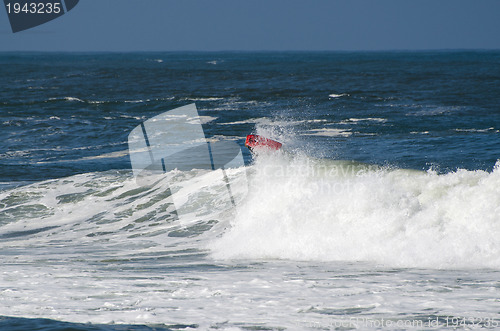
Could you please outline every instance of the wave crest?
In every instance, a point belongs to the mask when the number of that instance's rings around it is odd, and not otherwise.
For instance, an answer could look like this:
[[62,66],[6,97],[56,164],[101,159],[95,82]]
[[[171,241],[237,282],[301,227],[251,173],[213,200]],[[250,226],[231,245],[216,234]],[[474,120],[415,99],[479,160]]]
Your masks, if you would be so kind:
[[316,160],[303,156],[292,157],[282,154],[259,156],[254,166],[255,174],[247,201],[240,207],[230,230],[211,244],[212,254],[215,259],[281,259],[319,261],[368,261],[398,267],[430,267],[435,268],[480,267],[500,268],[500,221],[500,164],[491,172],[461,170],[443,175],[435,173],[396,169],[384,169],[352,162]]

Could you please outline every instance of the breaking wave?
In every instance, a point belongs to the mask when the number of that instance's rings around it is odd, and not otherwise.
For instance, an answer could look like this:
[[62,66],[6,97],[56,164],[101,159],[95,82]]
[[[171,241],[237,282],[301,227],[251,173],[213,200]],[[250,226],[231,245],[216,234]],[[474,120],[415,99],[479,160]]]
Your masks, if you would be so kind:
[[[250,166],[227,170],[230,181],[236,182],[243,177],[248,177],[248,195],[234,191],[240,202],[235,208],[224,200],[225,185],[215,173],[198,171],[174,171],[151,187],[138,187],[129,171],[113,171],[90,173],[14,187],[5,186],[0,193],[0,246],[4,249],[22,248],[25,254],[40,255],[40,247],[65,247],[64,254],[77,254],[91,243],[114,256],[136,256],[144,252],[193,249],[217,260],[242,259],[280,259],[310,261],[365,261],[398,267],[461,268],[500,268],[500,162],[491,172],[459,170],[445,174],[378,167],[354,162],[317,159],[298,153],[259,154]],[[171,192],[183,192],[193,213],[181,222],[176,218],[176,210],[170,198]],[[62,254],[63,250],[45,249],[44,254]]]
[[391,266],[405,267],[458,268],[477,267],[500,268],[500,162],[492,172],[462,170],[442,175],[432,171],[424,172],[409,170],[382,168],[351,162],[313,159],[306,156],[279,154],[275,155],[260,155],[253,166],[254,174],[247,199],[239,208],[229,230],[210,245],[215,259],[282,259],[316,261],[369,261]]

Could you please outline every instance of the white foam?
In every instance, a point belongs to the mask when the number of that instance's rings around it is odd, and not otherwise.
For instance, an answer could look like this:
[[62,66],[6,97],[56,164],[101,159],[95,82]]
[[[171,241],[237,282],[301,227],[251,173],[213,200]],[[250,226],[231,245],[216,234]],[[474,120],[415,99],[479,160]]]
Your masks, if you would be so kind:
[[[494,318],[498,271],[442,271],[387,268],[355,261],[370,260],[392,265],[432,265],[451,267],[460,265],[498,267],[499,170],[492,173],[462,171],[442,176],[430,173],[378,169],[353,163],[311,159],[304,156],[291,157],[281,153],[260,154],[253,167],[226,170],[231,182],[247,169],[251,174],[251,193],[235,214],[218,201],[218,192],[225,191],[226,186],[209,173],[201,179],[198,172],[173,171],[150,188],[138,188],[130,173],[122,171],[83,174],[0,191],[0,249],[2,260],[0,271],[2,315],[85,323],[187,325],[198,325],[197,329],[275,329],[300,330],[321,327],[328,329],[339,320],[360,317],[376,320],[434,316],[437,309],[440,316]],[[220,223],[198,235],[181,237],[167,236],[173,230],[182,230],[172,216],[166,190],[187,189],[195,190],[187,202],[205,214],[189,220],[195,227],[205,220],[216,220]],[[40,229],[46,231],[9,238],[4,235]],[[213,257],[224,259],[215,261],[204,255],[207,246],[212,249]],[[349,262],[317,263],[325,260],[343,260]],[[357,320],[358,328],[373,329]],[[227,222],[232,222],[232,228],[224,231]],[[252,260],[226,260],[246,257]]]
[[329,98],[339,98],[345,96],[349,96],[349,94],[345,93],[341,93],[343,94],[331,94],[330,93]]
[[219,125],[228,125],[251,124],[256,124],[261,127],[265,126],[272,127],[286,127],[299,125],[305,123],[315,123],[326,122],[327,120],[318,119],[314,120],[293,120],[281,119],[273,118],[262,117],[258,118],[252,118],[245,120],[230,122],[223,123],[219,123]]
[[349,124],[361,122],[373,122],[384,123],[388,120],[387,119],[381,118],[350,118],[339,123],[344,124]]
[[478,133],[495,132],[500,132],[500,130],[495,130],[494,126],[489,128],[483,129],[460,129],[458,128],[454,130],[457,132],[463,132]]
[[193,101],[217,101],[224,100],[224,98],[216,97],[205,97],[193,98],[189,97],[191,98],[184,98],[180,100]]
[[151,99],[140,99],[136,100],[125,100],[124,103],[143,103],[151,101]]
[[305,135],[316,136],[339,137],[337,136],[346,137],[352,135],[352,132],[349,130],[338,129],[332,128],[324,128],[322,129],[318,129],[310,130],[309,133],[305,133]]
[[128,150],[121,150],[123,151],[118,151],[107,153],[102,154],[94,156],[84,157],[74,160],[75,161],[95,160],[100,159],[114,158],[118,158],[128,156],[129,152]]
[[[69,96],[61,98],[49,98],[48,100],[52,101],[56,101],[60,100],[67,101],[77,102],[93,104],[103,104],[111,102],[115,102],[116,101],[102,100],[86,100],[75,97]],[[127,100],[119,101],[116,102],[133,103],[144,103],[152,101],[161,101],[172,100],[175,98],[173,97],[167,97],[163,98],[147,99]]]
[[449,268],[462,267],[485,267],[500,268],[500,222],[500,164],[491,172],[462,170],[444,175],[402,170],[380,170],[360,171],[359,166],[327,164],[304,157],[290,159],[281,155],[263,155],[254,163],[256,172],[250,192],[245,204],[240,207],[230,230],[211,245],[214,257],[221,259],[247,258],[254,259],[282,259],[316,261],[371,261],[392,266]]
[[204,124],[208,123],[217,119],[217,117],[209,116],[199,116],[199,119],[202,124]]
[[85,102],[85,101],[81,99],[76,97],[72,97],[68,96],[69,97],[57,98],[50,98],[47,100],[54,101],[61,100],[68,101]]
[[220,125],[231,125],[248,124],[254,124],[260,122],[258,121],[262,121],[262,118],[252,118],[250,119],[244,120],[231,122],[221,123],[217,123]]

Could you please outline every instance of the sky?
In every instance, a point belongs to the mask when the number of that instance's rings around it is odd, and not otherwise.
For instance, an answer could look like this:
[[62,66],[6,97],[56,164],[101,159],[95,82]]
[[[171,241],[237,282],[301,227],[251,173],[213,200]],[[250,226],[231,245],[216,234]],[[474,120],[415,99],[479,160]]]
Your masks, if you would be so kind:
[[265,0],[81,0],[73,10],[58,18],[35,28],[12,34],[5,7],[0,7],[0,51],[74,51],[78,52],[109,51],[115,52],[140,51],[353,51],[459,49],[500,49],[500,0]]

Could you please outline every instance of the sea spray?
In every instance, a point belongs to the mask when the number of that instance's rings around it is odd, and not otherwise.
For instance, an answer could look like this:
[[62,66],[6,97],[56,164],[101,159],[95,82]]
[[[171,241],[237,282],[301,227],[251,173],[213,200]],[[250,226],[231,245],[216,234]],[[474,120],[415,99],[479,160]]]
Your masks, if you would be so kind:
[[480,267],[500,268],[500,164],[492,172],[460,170],[440,175],[432,171],[424,172],[409,170],[380,168],[344,161],[313,160],[309,156],[274,153],[258,156],[253,167],[254,175],[250,184],[250,192],[245,202],[239,207],[231,228],[220,238],[212,242],[211,247],[215,259],[283,259],[313,261],[368,261],[396,267],[420,267],[443,268]]

